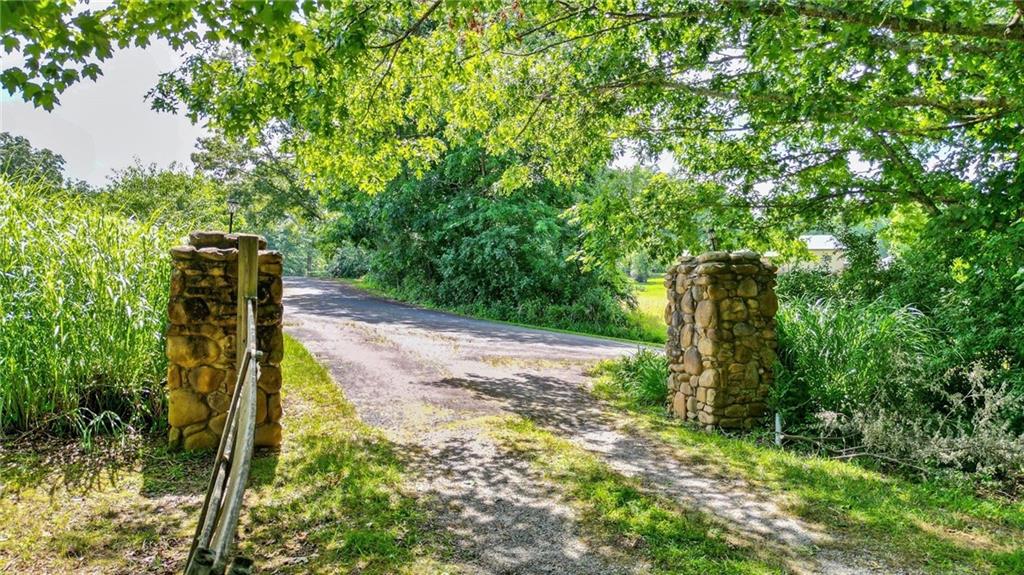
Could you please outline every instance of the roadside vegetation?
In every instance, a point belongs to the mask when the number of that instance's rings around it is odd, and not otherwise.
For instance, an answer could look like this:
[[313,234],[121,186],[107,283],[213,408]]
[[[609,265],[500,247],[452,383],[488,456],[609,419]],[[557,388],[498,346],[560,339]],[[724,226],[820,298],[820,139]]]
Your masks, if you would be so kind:
[[315,262],[312,244],[302,231],[308,190],[288,188],[280,167],[261,164],[256,151],[245,154],[216,138],[201,141],[195,159],[201,170],[134,165],[115,172],[106,186],[94,188],[66,177],[63,158],[49,150],[34,148],[27,139],[0,132],[0,435],[43,434],[73,435],[87,442],[99,434],[148,432],[165,424],[165,333],[170,266],[169,249],[183,242],[191,230],[225,227],[228,219],[226,201],[230,195],[244,204],[235,219],[235,229],[260,233],[286,254],[286,273],[301,274]]
[[939,475],[930,477],[908,476],[829,457],[827,453],[812,453],[802,447],[798,452],[773,446],[771,433],[763,431],[748,435],[721,435],[698,430],[667,415],[663,401],[652,401],[651,392],[664,384],[665,362],[655,368],[655,355],[640,354],[640,358],[600,364],[595,373],[594,392],[627,413],[634,430],[674,447],[676,456],[687,464],[708,473],[740,477],[772,493],[786,511],[826,528],[838,537],[839,549],[851,545],[891,558],[907,568],[935,574],[966,573],[1015,574],[1024,568],[1024,503],[1000,493],[977,489],[972,483]]
[[[163,347],[168,248],[193,228],[227,226],[226,199],[239,200],[234,229],[261,234],[285,254],[285,274],[358,278],[395,298],[482,317],[654,343],[664,342],[664,289],[653,271],[684,253],[745,249],[776,253],[777,263],[808,264],[802,233],[833,233],[845,247],[848,266],[841,274],[806,266],[780,275],[776,380],[770,407],[782,416],[786,451],[765,445],[769,423],[742,438],[694,432],[665,418],[664,358],[649,352],[601,368],[595,392],[633,413],[637,424],[698,462],[714,462],[789,499],[791,509],[928,571],[1020,573],[1021,499],[1024,488],[1024,72],[1024,4],[1005,0],[687,2],[613,1],[600,3],[465,1],[170,3],[117,0],[93,6],[62,2],[0,2],[7,64],[0,81],[9,94],[51,111],[69,86],[98,77],[116,48],[165,41],[184,54],[180,67],[162,72],[148,97],[155,110],[180,113],[212,130],[198,142],[192,168],[134,165],[115,171],[106,185],[92,186],[68,176],[59,153],[35,149],[22,136],[0,133],[0,438],[38,444],[5,452],[5,471],[1,546],[21,570],[35,570],[30,557],[43,554],[57,572],[97,561],[100,569],[122,571],[120,562],[177,561],[159,547],[186,535],[169,502],[190,505],[199,457],[166,454],[148,439],[164,422]],[[256,527],[253,539],[287,547],[282,571],[335,570],[332,560],[358,571],[398,571],[432,555],[411,503],[392,491],[399,469],[384,445],[355,423],[349,410],[322,409],[350,427],[319,418],[320,403],[336,400],[325,389],[294,394],[298,423],[278,470],[257,465],[254,516],[307,535],[294,543]],[[653,565],[684,554],[687,538],[706,551],[707,569],[770,569],[707,536],[702,523],[666,506],[536,430],[519,428],[523,453],[551,453],[536,460],[592,510],[596,530],[627,531],[644,540]],[[52,436],[121,446],[106,459],[65,446],[47,456]],[[73,490],[82,480],[105,487],[83,500]],[[129,549],[158,549],[144,557]]]
[[17,181],[0,174],[0,316],[0,430],[42,430],[88,437],[128,426],[146,426],[163,414],[164,397],[156,383],[165,366],[162,335],[165,323],[169,258],[166,249],[174,241],[175,229],[114,214],[73,194],[51,190],[44,181]]
[[[257,455],[253,463],[240,532],[240,553],[255,558],[261,570],[278,573],[355,572],[374,574],[434,574],[452,570],[443,563],[446,546],[418,501],[403,494],[403,466],[396,450],[379,434],[360,422],[333,379],[299,343],[286,337],[284,407],[289,416],[281,452]],[[89,451],[61,439],[32,445],[7,443],[0,450],[0,566],[15,573],[172,573],[180,570],[186,557],[211,467],[211,454],[168,453],[163,435],[121,435],[118,439],[100,438]]]
[[524,159],[514,154],[494,157],[478,144],[467,144],[450,151],[438,165],[422,174],[395,178],[385,189],[373,195],[357,194],[340,206],[345,216],[335,220],[328,233],[332,241],[339,242],[332,271],[342,277],[366,276],[366,283],[396,299],[490,319],[637,340],[657,338],[635,312],[632,282],[614,261],[586,267],[574,258],[582,246],[580,228],[562,216],[578,199],[593,192],[587,187],[561,185],[541,178],[511,190],[501,174]]

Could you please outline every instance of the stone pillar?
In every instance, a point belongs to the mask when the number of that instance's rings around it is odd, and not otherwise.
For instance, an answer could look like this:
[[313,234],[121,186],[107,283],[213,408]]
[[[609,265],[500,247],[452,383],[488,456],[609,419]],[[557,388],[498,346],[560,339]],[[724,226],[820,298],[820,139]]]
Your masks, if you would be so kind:
[[[238,236],[221,232],[195,232],[190,235],[189,244],[171,249],[173,264],[168,311],[167,339],[170,445],[187,449],[216,449],[225,424],[226,415],[237,377],[235,350],[237,274],[238,266]],[[284,351],[282,328],[282,254],[266,250],[266,241],[260,238],[257,320],[257,347],[263,354],[257,404],[255,445],[276,448],[281,442],[281,372],[279,367]]]
[[773,378],[772,370],[777,348],[774,318],[778,304],[774,291],[776,267],[749,250],[736,252],[712,252],[696,257],[684,256],[667,271],[665,283],[668,297],[666,320],[669,325],[666,352],[670,364],[669,402],[672,413],[684,419],[696,421],[708,428],[751,428],[767,413],[766,400]]

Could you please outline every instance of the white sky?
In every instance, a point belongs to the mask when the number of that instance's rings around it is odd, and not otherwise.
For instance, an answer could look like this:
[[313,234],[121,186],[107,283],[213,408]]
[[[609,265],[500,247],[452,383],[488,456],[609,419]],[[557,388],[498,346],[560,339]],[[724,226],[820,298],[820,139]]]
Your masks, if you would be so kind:
[[[102,186],[112,171],[131,165],[137,157],[145,164],[155,163],[164,168],[173,162],[191,167],[190,156],[197,138],[205,134],[203,127],[192,125],[185,116],[154,112],[144,100],[145,93],[155,85],[159,74],[175,68],[182,58],[160,39],[144,49],[132,48],[115,52],[112,58],[100,64],[103,74],[94,82],[87,79],[72,86],[60,96],[60,102],[50,113],[0,89],[0,130],[27,138],[35,148],[47,148],[64,157],[66,176]],[[0,53],[0,70],[18,64],[15,56]]]

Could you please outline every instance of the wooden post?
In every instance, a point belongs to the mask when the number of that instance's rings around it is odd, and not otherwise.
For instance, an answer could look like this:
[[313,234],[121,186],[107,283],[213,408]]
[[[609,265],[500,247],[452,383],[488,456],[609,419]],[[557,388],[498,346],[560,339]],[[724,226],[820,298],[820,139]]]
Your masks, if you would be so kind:
[[246,340],[248,331],[246,306],[248,297],[256,297],[259,266],[258,259],[258,246],[259,236],[248,234],[238,234],[238,292],[236,296],[237,327],[236,332],[236,369],[240,368],[240,362],[244,359],[247,346]]
[[212,572],[214,561],[213,553],[207,548],[203,547],[196,550],[195,555],[192,561],[187,567],[186,575],[210,575]]
[[[235,364],[240,373],[245,368],[245,379],[239,381],[240,387],[237,421],[232,424],[236,427],[232,452],[231,469],[223,490],[223,502],[210,542],[210,547],[214,556],[214,569],[222,574],[227,564],[226,551],[233,545],[249,470],[255,431],[255,414],[257,410],[257,382],[259,369],[256,357],[247,358],[248,350],[257,350],[256,321],[255,314],[259,265],[258,256],[258,235],[239,234],[238,257],[236,356]],[[246,368],[246,360],[250,362]]]

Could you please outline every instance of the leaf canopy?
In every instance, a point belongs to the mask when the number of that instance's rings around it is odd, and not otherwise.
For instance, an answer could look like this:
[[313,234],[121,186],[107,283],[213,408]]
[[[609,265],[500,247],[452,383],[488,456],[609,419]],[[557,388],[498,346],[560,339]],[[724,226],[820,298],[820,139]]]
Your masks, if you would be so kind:
[[[80,62],[107,57],[112,47],[156,36],[199,47],[180,69],[165,75],[153,95],[157,108],[183,108],[232,134],[253,135],[278,122],[290,126],[293,136],[285,144],[308,174],[378,191],[406,169],[422,174],[450,148],[477,140],[491,153],[515,152],[529,158],[532,173],[562,182],[576,181],[614,156],[617,144],[630,143],[646,156],[672,150],[685,179],[719,185],[762,218],[862,217],[914,202],[933,215],[957,212],[956,222],[1008,223],[1022,216],[1021,154],[1024,99],[1024,3],[1018,0],[737,0],[542,2],[506,0],[349,2],[280,2],[167,4],[122,2],[100,11],[74,13],[61,2],[33,7],[4,3],[5,41],[29,56],[25,69],[4,70],[4,85],[45,107],[77,76],[96,74]],[[519,166],[506,180],[510,186],[527,182]]]

